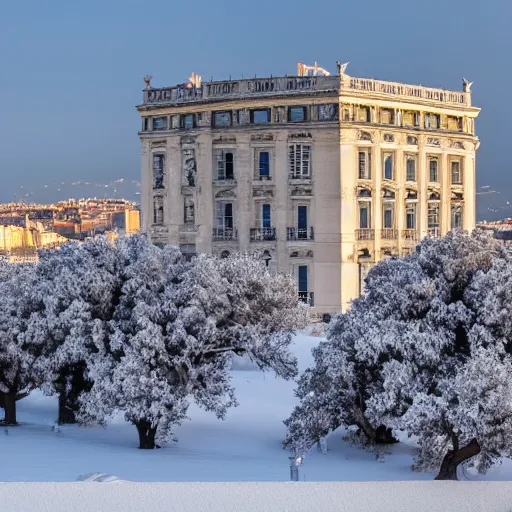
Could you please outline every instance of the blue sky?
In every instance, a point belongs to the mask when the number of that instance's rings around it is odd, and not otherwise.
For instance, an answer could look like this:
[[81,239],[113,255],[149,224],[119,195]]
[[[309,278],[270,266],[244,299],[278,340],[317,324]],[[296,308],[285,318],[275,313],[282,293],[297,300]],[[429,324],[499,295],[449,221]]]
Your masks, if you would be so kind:
[[[2,65],[0,124],[0,171],[2,175],[0,202],[27,195],[34,200],[54,200],[70,194],[94,193],[68,184],[81,179],[100,184],[123,178],[129,183],[119,192],[128,195],[136,191],[130,180],[139,180],[140,165],[137,132],[140,125],[135,105],[141,102],[144,74],[152,74],[155,87],[184,82],[193,70],[205,79],[294,74],[297,61],[319,64],[335,72],[335,61],[350,62],[347,72],[352,75],[460,90],[462,75],[473,81],[473,103],[483,109],[476,128],[482,142],[477,161],[477,184],[490,185],[501,194],[478,195],[480,215],[487,214],[490,202],[502,206],[512,198],[512,169],[507,154],[510,146],[512,111],[511,100],[512,4],[511,0],[428,0],[307,1],[303,0],[245,2],[229,0],[184,2],[157,0],[75,0],[16,0],[0,5],[0,61]],[[512,209],[499,211],[499,215],[512,215]],[[106,192],[98,187],[98,195]]]

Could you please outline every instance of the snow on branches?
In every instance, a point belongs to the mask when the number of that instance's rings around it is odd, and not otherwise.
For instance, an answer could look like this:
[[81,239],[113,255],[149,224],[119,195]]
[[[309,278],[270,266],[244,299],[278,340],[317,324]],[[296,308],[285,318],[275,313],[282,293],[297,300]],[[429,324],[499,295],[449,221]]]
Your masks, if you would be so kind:
[[305,326],[306,309],[299,303],[294,282],[290,276],[270,274],[261,263],[245,256],[219,259],[204,254],[189,262],[184,262],[178,249],[171,247],[160,248],[153,245],[142,235],[118,239],[114,244],[104,240],[94,240],[62,249],[42,260],[40,273],[60,282],[53,290],[50,285],[40,291],[47,309],[42,314],[52,334],[47,359],[55,379],[61,369],[83,361],[90,386],[80,396],[78,414],[82,422],[95,421],[105,424],[120,410],[138,428],[140,448],[150,448],[172,438],[172,429],[185,418],[188,406],[192,400],[221,417],[237,402],[228,376],[232,354],[247,354],[261,368],[270,369],[283,378],[296,376],[296,361],[288,350],[293,330]]
[[418,470],[438,471],[439,479],[456,478],[457,466],[467,461],[482,471],[512,448],[512,370],[510,336],[512,332],[510,309],[512,289],[511,253],[509,249],[478,229],[470,235],[453,231],[442,239],[426,239],[417,246],[416,252],[407,258],[382,261],[373,268],[367,278],[365,295],[354,302],[349,312],[335,319],[328,333],[328,338],[315,352],[315,365],[300,378],[297,394],[302,401],[286,422],[288,430],[284,445],[294,450],[298,447],[306,450],[332,427],[356,425],[371,442],[390,441],[390,428],[403,430],[418,438],[419,452],[414,465]]

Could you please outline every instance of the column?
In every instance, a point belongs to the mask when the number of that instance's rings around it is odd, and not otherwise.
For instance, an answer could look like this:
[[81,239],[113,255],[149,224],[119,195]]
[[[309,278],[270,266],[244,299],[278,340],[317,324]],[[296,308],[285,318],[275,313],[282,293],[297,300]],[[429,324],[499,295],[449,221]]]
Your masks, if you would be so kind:
[[442,155],[440,155],[440,163],[441,171],[440,169],[441,192],[440,215],[440,222],[441,236],[445,236],[451,228],[451,171],[449,167],[449,160],[447,151],[443,151]]
[[276,137],[275,149],[274,149],[271,173],[274,184],[274,201],[275,209],[274,220],[277,236],[276,250],[277,268],[280,271],[288,271],[288,261],[286,237],[289,201],[288,200],[288,154],[287,131],[278,131]]
[[463,161],[463,166],[464,172],[463,176],[464,190],[464,201],[463,228],[466,230],[471,230],[475,228],[476,220],[476,174],[475,169],[476,165],[475,152],[473,151],[466,154]]
[[179,245],[179,225],[183,222],[184,212],[184,198],[181,193],[182,160],[181,153],[180,140],[178,136],[167,139],[165,164],[166,176],[165,187],[166,185],[166,195],[164,205],[164,225],[168,227],[168,242],[174,245]]
[[[427,205],[428,183],[426,153],[424,143],[424,135],[418,136],[418,209],[417,213],[418,217],[417,225],[418,225],[420,239],[426,236],[428,227],[427,218]],[[423,113],[421,113],[421,122],[423,122]]]
[[242,253],[250,250],[250,243],[249,239],[252,217],[253,206],[252,189],[253,172],[251,154],[249,133],[243,135],[237,135],[237,146],[235,160],[235,175],[237,183],[237,187],[236,216],[235,220],[238,231],[238,238],[239,248]]
[[402,233],[405,228],[405,187],[406,175],[405,156],[402,146],[397,151],[397,176],[396,174],[397,190],[395,196],[395,216],[396,214],[395,225],[398,233],[398,237],[397,241],[399,254],[401,255],[403,246]]
[[357,262],[355,231],[359,226],[358,222],[357,187],[357,145],[340,139],[340,215],[341,223],[340,227],[341,235],[340,241],[341,245],[341,304],[343,313],[347,310],[351,300],[359,296],[359,266]]
[[373,148],[372,161],[375,163],[373,173],[374,190],[372,194],[372,225],[374,229],[375,236],[374,243],[374,261],[377,262],[380,260],[381,239],[382,219],[382,177],[383,173],[382,156],[381,146],[378,142]]
[[213,166],[212,157],[212,139],[210,134],[202,134],[197,137],[196,142],[196,163],[197,167],[196,184],[196,198],[195,213],[197,230],[196,245],[196,252],[212,252],[212,231],[215,214],[213,200],[212,173]]
[[151,155],[149,149],[149,142],[143,139],[141,141],[141,212],[142,216],[141,223],[141,228],[144,233],[149,233],[150,227],[152,223],[153,216],[152,193],[152,184]]

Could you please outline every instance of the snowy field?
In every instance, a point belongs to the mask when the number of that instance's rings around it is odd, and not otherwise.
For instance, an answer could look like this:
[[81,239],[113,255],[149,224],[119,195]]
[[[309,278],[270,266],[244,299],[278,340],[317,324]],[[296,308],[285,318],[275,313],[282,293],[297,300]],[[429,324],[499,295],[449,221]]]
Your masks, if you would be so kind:
[[[137,430],[121,417],[106,429],[99,427],[79,429],[75,426],[64,426],[58,434],[50,429],[57,415],[57,400],[37,393],[19,402],[18,419],[21,425],[0,433],[0,482],[73,482],[82,473],[102,472],[117,476],[121,480],[144,482],[235,482],[289,481],[288,453],[281,448],[285,428],[282,422],[289,414],[296,400],[293,395],[294,383],[274,378],[271,374],[248,370],[232,372],[240,406],[229,411],[226,421],[217,420],[214,415],[192,406],[188,420],[177,431],[178,443],[154,451],[138,450]],[[433,474],[414,473],[410,469],[414,447],[407,441],[394,445],[382,463],[377,461],[374,455],[347,445],[342,439],[342,432],[335,432],[329,437],[327,455],[319,454],[315,448],[309,453],[300,469],[300,479],[306,481],[361,481],[432,480]],[[302,372],[312,362],[311,349],[320,339],[299,334],[295,340],[294,348]],[[486,476],[470,474],[465,477],[471,480],[512,480],[512,464],[507,461],[500,467],[493,468]],[[86,485],[126,485],[125,484],[81,484]],[[512,512],[512,495],[509,506]]]
[[60,483],[0,484],[0,510],[11,512],[157,512],[398,512],[512,512],[512,483],[481,482],[477,483],[457,482],[399,482],[279,483],[154,483],[115,482],[111,483]]

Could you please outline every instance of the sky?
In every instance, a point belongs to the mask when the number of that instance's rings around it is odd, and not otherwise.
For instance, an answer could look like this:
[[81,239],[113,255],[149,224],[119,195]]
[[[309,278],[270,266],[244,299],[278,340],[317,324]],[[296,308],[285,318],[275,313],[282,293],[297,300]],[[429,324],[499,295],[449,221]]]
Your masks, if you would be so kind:
[[[482,143],[477,155],[477,186],[488,186],[497,193],[477,195],[478,218],[512,215],[512,169],[508,153],[512,131],[512,103],[511,98],[512,0],[407,0],[314,0],[261,0],[254,2],[228,0],[184,2],[173,0],[47,0],[0,1],[0,63],[2,68],[0,84],[0,201],[20,200],[53,201],[74,195],[121,195],[134,200],[140,175],[139,115],[134,107],[142,102],[143,76],[151,74],[154,87],[186,82],[192,70],[207,80],[259,76],[295,74],[297,61],[313,64],[314,60],[335,74],[335,61],[349,62],[348,75],[460,90],[462,76],[473,82],[473,104],[483,109],[475,127]],[[70,185],[80,180],[91,182],[95,186]]]

